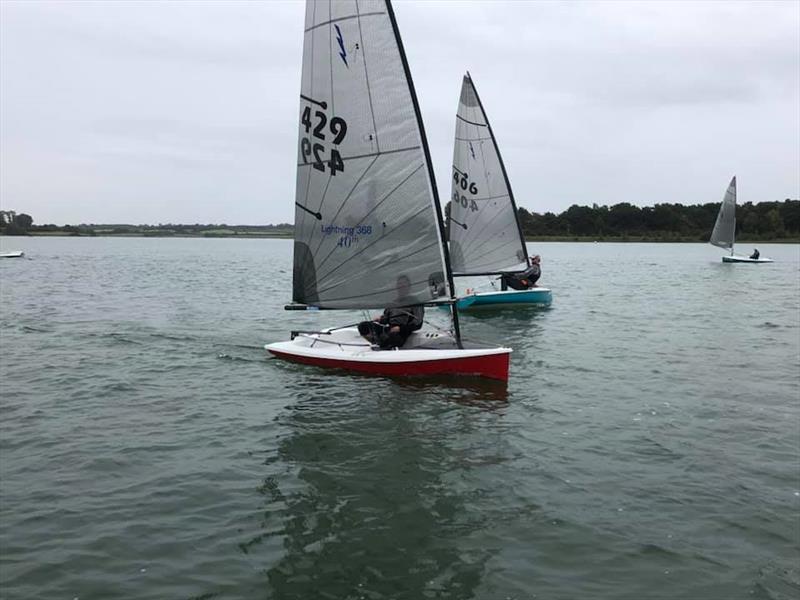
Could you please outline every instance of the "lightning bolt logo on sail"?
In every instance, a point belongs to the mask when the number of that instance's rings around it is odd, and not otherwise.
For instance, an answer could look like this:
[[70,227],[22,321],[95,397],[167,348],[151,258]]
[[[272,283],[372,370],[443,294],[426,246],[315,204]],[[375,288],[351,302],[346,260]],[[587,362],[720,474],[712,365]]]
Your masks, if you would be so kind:
[[334,24],[336,30],[337,36],[336,38],[340,49],[339,55],[342,59],[345,65],[349,68],[347,60],[347,53],[345,49],[342,34],[338,25]]

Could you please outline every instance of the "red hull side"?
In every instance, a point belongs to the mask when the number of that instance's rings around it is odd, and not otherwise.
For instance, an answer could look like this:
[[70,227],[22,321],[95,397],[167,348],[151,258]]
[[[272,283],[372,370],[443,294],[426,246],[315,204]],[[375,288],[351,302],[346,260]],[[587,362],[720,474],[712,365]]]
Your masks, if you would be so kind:
[[274,355],[282,359],[320,367],[337,368],[375,375],[388,376],[426,376],[447,374],[458,375],[474,375],[504,381],[508,380],[510,354],[506,353],[477,357],[395,363],[383,363],[345,360],[301,356],[268,350]]

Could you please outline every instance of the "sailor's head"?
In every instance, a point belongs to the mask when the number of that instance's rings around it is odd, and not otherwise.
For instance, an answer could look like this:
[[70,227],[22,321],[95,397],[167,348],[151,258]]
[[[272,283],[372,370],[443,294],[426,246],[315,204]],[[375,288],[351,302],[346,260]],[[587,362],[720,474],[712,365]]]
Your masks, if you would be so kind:
[[530,258],[531,262],[535,264],[536,264],[540,263],[541,257],[540,259],[540,255],[535,255],[531,257]]
[[409,278],[405,275],[400,275],[397,279],[397,283],[396,283],[398,295],[400,297],[409,296],[411,289],[411,283]]

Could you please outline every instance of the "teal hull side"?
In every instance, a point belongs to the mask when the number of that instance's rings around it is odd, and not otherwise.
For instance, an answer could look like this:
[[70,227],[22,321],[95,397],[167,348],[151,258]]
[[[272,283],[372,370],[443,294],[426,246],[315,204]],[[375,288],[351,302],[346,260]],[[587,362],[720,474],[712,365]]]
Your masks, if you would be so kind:
[[500,292],[475,294],[460,298],[456,303],[458,310],[465,310],[491,308],[508,308],[516,306],[547,306],[551,304],[552,300],[552,292],[548,289],[532,289],[534,290]]

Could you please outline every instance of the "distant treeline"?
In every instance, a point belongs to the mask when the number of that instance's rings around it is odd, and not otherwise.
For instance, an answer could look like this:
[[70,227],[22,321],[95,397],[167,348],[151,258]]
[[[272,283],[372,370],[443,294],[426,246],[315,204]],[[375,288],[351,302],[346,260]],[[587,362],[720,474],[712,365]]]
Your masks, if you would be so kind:
[[28,230],[32,227],[33,220],[30,215],[23,213],[18,214],[14,211],[10,211],[0,210],[0,233],[7,235],[27,235]]
[[[238,236],[249,237],[291,237],[293,233],[293,225],[286,223],[261,225],[196,224],[192,225],[174,224],[144,225],[118,224],[85,224],[60,226],[52,224],[35,225],[29,215],[18,215],[14,221],[8,221],[0,214],[0,233],[7,235],[58,235],[87,236],[108,235],[158,237],[178,236],[189,237],[234,237]],[[22,216],[27,217],[21,226],[18,222]]]
[[[590,207],[574,205],[559,214],[530,212],[521,206],[518,210],[524,235],[531,238],[580,239],[620,239],[666,241],[708,241],[721,203],[711,203],[702,205],[662,204],[643,208],[627,203],[621,203],[610,207],[594,205]],[[103,235],[233,237],[292,237],[293,224],[281,223],[276,225],[178,224],[138,225],[123,224],[35,225],[31,215],[0,210],[0,235]],[[800,240],[800,200],[787,199],[782,202],[745,203],[737,206],[737,239],[766,240]],[[444,212],[450,211],[448,202]]]
[[[721,203],[711,203],[702,205],[662,204],[643,208],[627,203],[621,203],[610,207],[594,205],[590,207],[574,205],[558,215],[550,212],[539,214],[519,207],[520,222],[526,236],[537,237],[551,237],[568,236],[605,238],[610,237],[641,237],[650,239],[706,241],[710,237]],[[782,202],[745,203],[737,206],[736,215],[737,237],[765,240],[772,239],[797,238],[800,234],[800,200],[786,200]]]

